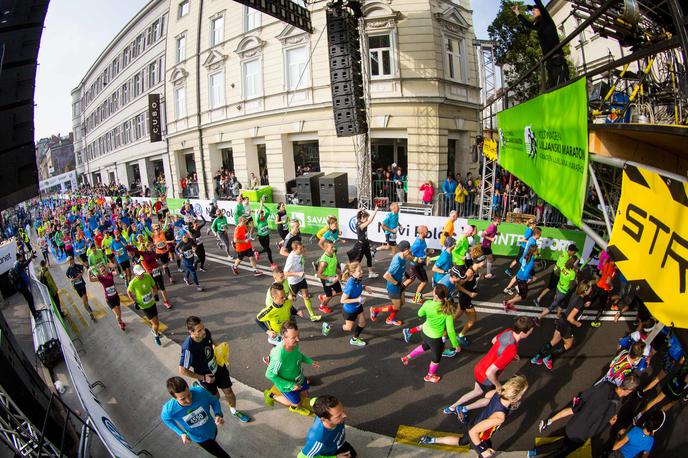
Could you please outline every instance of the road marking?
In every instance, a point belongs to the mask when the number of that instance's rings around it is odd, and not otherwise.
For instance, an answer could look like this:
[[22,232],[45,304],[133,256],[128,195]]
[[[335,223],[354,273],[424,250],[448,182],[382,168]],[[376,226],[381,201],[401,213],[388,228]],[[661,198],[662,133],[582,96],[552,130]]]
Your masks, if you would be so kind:
[[86,321],[79,310],[79,309],[72,298],[71,293],[67,292],[64,288],[59,290],[60,291],[64,294],[60,297],[62,297],[64,303],[64,298],[68,299],[68,301],[75,312],[79,322],[83,325],[84,329],[85,328],[89,327]]
[[[148,318],[144,317],[139,317],[139,321],[145,324],[150,328],[152,329],[152,324],[150,320]],[[160,321],[159,320],[158,333],[162,333],[169,328],[165,325],[165,324]]]
[[[581,447],[567,456],[567,458],[592,458],[592,452],[591,441],[589,438]],[[535,447],[545,445],[553,442],[558,439],[563,438],[560,436],[545,437],[541,437],[535,436]]]
[[[488,314],[497,314],[513,316],[523,316],[538,317],[543,308],[533,306],[523,305],[518,305],[516,311],[510,312],[506,312],[501,303],[482,301],[473,301],[476,311]],[[206,253],[207,259],[216,263],[230,266],[234,264],[227,259],[211,253]],[[368,286],[374,292],[368,295],[369,297],[387,299],[386,289],[374,286]],[[318,287],[322,285],[319,279],[313,275],[306,274],[306,278],[309,285]],[[593,321],[597,311],[585,311],[580,321]],[[615,312],[605,311],[600,319],[602,321],[613,321]],[[258,270],[271,277],[271,269],[258,265]],[[247,271],[253,272],[253,268],[240,264],[238,268]],[[634,317],[622,317],[617,321],[632,321]],[[406,292],[405,298],[413,299],[415,294]],[[557,319],[556,315],[550,314],[544,318],[551,319]]]
[[422,445],[418,443],[421,436],[442,437],[452,436],[455,437],[459,437],[462,435],[454,433],[440,432],[411,426],[399,425],[395,438],[395,443],[398,443],[436,450],[440,450],[449,452],[460,453],[468,452],[469,448],[468,446],[453,446],[441,444],[426,445]]
[[94,310],[92,306],[94,318],[98,320],[107,316],[108,314],[107,312],[97,299],[91,299],[90,304],[95,304],[95,308]]

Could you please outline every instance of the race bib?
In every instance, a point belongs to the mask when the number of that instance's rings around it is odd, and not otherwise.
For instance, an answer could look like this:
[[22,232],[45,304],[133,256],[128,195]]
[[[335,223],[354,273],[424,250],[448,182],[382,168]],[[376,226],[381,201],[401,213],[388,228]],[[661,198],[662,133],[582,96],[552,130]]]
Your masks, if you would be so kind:
[[105,290],[106,296],[111,297],[116,296],[117,294],[117,292],[115,286],[109,286],[105,288]]
[[153,294],[151,291],[150,293],[143,295],[141,299],[143,304],[144,305],[148,304],[153,301]]
[[152,276],[160,276],[161,274],[161,270],[158,266],[158,268],[154,268],[152,271]]
[[118,256],[121,257],[125,255],[125,250],[124,248],[120,248],[116,250]]
[[218,367],[217,363],[214,357],[212,359],[207,362],[208,367],[214,376],[215,373],[216,374]]
[[197,428],[202,426],[208,422],[209,418],[208,413],[200,406],[183,417],[183,420],[189,428]]
[[75,286],[79,286],[84,284],[84,282],[83,278],[77,278],[73,280],[73,285]]
[[194,256],[193,250],[189,249],[190,250],[186,250],[183,252],[183,256],[188,259],[193,258]]
[[195,241],[197,245],[201,245],[203,243],[200,237],[199,237],[195,239]]
[[161,250],[165,248],[166,247],[166,243],[164,242],[158,242],[156,246],[157,246],[157,248]]
[[337,277],[327,277],[325,280],[325,285],[330,286],[334,285],[337,281]]
[[397,235],[396,233],[389,233],[387,236],[389,241],[396,241]]

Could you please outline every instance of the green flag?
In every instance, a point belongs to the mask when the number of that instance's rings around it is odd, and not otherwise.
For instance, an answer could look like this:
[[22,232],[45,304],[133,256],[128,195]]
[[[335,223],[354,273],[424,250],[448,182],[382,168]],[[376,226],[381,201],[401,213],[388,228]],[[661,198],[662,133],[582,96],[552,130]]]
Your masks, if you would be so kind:
[[582,222],[582,213],[587,181],[588,157],[588,133],[586,79],[582,78],[560,89],[540,96],[497,114],[500,147],[499,164],[531,187],[540,197],[560,210],[563,215],[580,227]]

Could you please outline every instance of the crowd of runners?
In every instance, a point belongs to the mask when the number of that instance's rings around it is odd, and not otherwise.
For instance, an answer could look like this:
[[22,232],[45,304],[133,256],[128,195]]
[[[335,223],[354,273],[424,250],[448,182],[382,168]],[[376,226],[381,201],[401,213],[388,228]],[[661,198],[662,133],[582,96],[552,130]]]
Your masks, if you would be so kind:
[[[499,234],[499,216],[481,233],[474,226],[456,227],[457,214],[452,211],[441,234],[441,251],[428,249],[429,228],[420,225],[413,241],[398,240],[400,224],[399,207],[395,202],[380,225],[387,240],[382,244],[371,243],[367,233],[378,211],[358,210],[355,222],[356,238],[345,251],[337,218],[331,217],[317,235],[317,248],[302,237],[299,220],[289,218],[283,203],[272,216],[266,205],[239,197],[232,221],[215,203],[208,210],[213,220],[205,222],[188,202],[175,215],[162,198],[152,203],[135,202],[127,197],[108,198],[95,193],[41,200],[30,208],[30,227],[20,229],[16,240],[20,249],[10,278],[36,315],[26,272],[30,260],[40,252],[39,279],[48,287],[57,312],[63,313],[51,269],[56,259],[68,262],[66,274],[88,315],[93,319],[85,281],[98,284],[119,328],[127,332],[120,308],[120,295],[123,291],[149,321],[154,344],[161,345],[158,304],[169,310],[175,302],[165,287],[180,279],[201,293],[206,259],[204,243],[217,243],[231,264],[231,275],[241,275],[240,266],[258,277],[263,275],[257,264],[266,258],[273,278],[266,278],[265,304],[256,305],[256,333],[263,333],[273,350],[261,357],[266,366],[265,405],[280,404],[295,414],[316,416],[299,457],[356,457],[356,452],[345,437],[346,412],[340,400],[326,394],[310,398],[310,381],[301,367],[320,364],[299,351],[299,320],[322,322],[321,332],[329,338],[345,338],[356,351],[365,351],[367,326],[394,326],[411,347],[398,364],[416,366],[416,359],[430,358],[423,381],[437,384],[442,378],[441,364],[446,365],[476,338],[470,333],[478,318],[473,301],[497,276],[492,246]],[[605,251],[595,263],[580,260],[579,248],[572,244],[558,258],[544,290],[532,301],[543,309],[537,318],[518,311],[527,300],[539,255],[540,229],[531,221],[519,242],[519,252],[504,273],[511,279],[504,292],[503,310],[515,316],[511,327],[491,331],[492,346],[473,368],[474,387],[449,406],[435,406],[440,413],[457,416],[461,435],[456,437],[422,436],[420,444],[468,445],[484,458],[493,455],[492,436],[520,404],[528,402],[528,380],[520,374],[504,380],[501,374],[518,356],[518,343],[529,337],[535,327],[552,327],[552,339],[545,341],[530,363],[552,370],[557,359],[574,345],[582,314],[588,309],[597,311],[591,326],[599,328],[604,310],[616,310],[616,318],[636,314],[633,332],[621,338],[606,372],[594,386],[582,389],[567,407],[540,422],[539,432],[568,417],[564,438],[529,451],[527,456],[565,456],[611,426],[615,433],[603,453],[628,458],[651,452],[654,434],[665,422],[667,410],[688,400],[688,366],[683,348],[669,328],[657,325],[635,290],[628,284]],[[229,371],[201,317],[189,316],[186,321],[188,336],[183,343],[177,375],[166,381],[171,399],[162,407],[161,419],[186,442],[194,442],[214,456],[229,456],[216,441],[217,427],[224,422],[220,398],[222,392],[231,416],[243,423],[253,419],[238,409]],[[382,275],[388,298],[384,305],[366,306],[370,291],[367,281]],[[633,395],[643,398],[629,422],[617,421],[625,400]],[[409,327],[398,316],[409,298],[423,324]],[[306,268],[305,250],[318,249],[320,257]],[[376,271],[376,254],[387,251],[392,258]],[[281,242],[271,245],[269,222],[274,220]],[[643,386],[639,374],[648,369],[653,358],[653,378]],[[315,289],[308,281],[310,269],[323,287]],[[341,315],[340,326],[322,318]]]

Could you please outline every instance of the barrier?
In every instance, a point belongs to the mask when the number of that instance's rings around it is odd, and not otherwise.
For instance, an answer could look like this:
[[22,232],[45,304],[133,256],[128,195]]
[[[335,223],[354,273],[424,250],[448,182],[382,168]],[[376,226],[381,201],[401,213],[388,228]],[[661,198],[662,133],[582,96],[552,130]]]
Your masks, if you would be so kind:
[[4,274],[10,270],[13,266],[16,260],[17,247],[15,238],[10,238],[7,242],[0,246],[0,275]]

